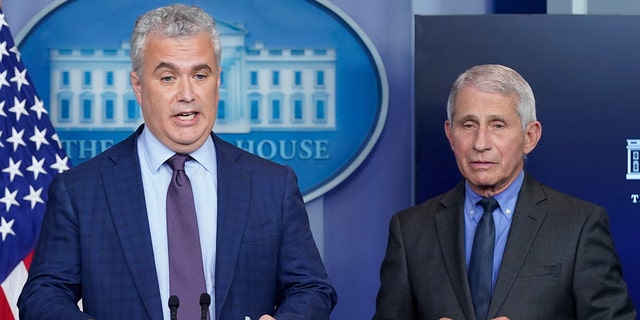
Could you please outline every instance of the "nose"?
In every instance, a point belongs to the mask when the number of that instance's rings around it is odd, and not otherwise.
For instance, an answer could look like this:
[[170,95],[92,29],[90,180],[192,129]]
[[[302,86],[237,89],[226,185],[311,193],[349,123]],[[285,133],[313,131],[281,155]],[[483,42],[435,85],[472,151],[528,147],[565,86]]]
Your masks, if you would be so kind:
[[476,150],[481,152],[487,150],[491,149],[492,144],[490,135],[489,128],[485,127],[480,127],[476,132],[473,143],[473,148]]
[[179,86],[176,99],[180,102],[188,103],[193,101],[194,99],[194,95],[192,85],[190,81],[186,80],[180,83]]

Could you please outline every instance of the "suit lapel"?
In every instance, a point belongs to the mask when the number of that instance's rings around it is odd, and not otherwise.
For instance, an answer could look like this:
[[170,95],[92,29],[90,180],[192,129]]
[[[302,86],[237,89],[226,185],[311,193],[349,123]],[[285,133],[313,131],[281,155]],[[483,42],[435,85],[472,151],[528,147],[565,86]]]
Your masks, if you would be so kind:
[[[467,278],[464,243],[464,222],[463,218],[464,188],[464,182],[459,184],[451,191],[446,194],[441,201],[441,204],[447,208],[440,212],[435,216],[438,241],[440,245],[449,279],[451,279],[453,288],[466,319],[473,319],[474,310]],[[457,235],[455,241],[451,241],[451,234]]]
[[539,183],[527,175],[525,175],[525,180],[519,194],[507,242],[489,311],[489,315],[495,315],[504,302],[527,255],[544,220],[546,213],[536,208],[539,202],[545,200],[545,195]]
[[229,292],[235,269],[241,241],[247,220],[251,193],[250,186],[250,169],[242,165],[237,161],[240,155],[238,150],[216,136],[212,135],[216,147],[218,187],[217,238],[215,284],[215,307],[216,319],[219,318]]
[[139,129],[135,134],[126,139],[110,159],[114,165],[102,168],[102,178],[104,182],[106,198],[124,255],[139,293],[151,319],[162,319],[162,306],[156,272],[153,252],[141,175],[137,155],[136,140],[141,130]]

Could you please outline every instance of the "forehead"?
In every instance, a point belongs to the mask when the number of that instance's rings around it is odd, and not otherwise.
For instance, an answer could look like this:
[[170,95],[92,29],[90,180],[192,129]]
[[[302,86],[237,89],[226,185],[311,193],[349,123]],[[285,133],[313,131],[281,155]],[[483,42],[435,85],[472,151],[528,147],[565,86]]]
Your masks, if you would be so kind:
[[144,56],[145,60],[162,59],[182,59],[186,60],[199,59],[208,59],[215,60],[215,52],[212,39],[206,32],[201,32],[193,36],[187,37],[171,37],[165,36],[157,32],[151,32],[147,37],[144,47],[145,52]]
[[460,89],[455,100],[454,113],[455,117],[466,117],[471,115],[482,116],[492,115],[506,117],[514,116],[518,117],[517,110],[517,100],[515,95],[506,95],[499,93],[492,93],[484,92],[474,87],[465,87]]

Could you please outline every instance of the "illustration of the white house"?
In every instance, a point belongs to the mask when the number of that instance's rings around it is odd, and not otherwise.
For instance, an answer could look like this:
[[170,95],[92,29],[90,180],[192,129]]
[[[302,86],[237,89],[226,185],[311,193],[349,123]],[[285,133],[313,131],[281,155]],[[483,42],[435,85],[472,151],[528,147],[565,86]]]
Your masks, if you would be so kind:
[[636,180],[640,179],[640,139],[627,139],[627,171],[626,180]]
[[[218,118],[214,130],[219,133],[248,133],[252,131],[294,131],[313,130],[317,131],[336,130],[336,56],[334,48],[268,48],[260,41],[249,47],[245,45],[247,31],[241,23],[234,24],[218,21],[218,26],[223,46],[221,79]],[[50,117],[57,130],[111,130],[134,131],[143,120],[141,113],[130,84],[129,75],[131,68],[129,53],[130,47],[128,41],[123,41],[118,48],[60,48],[50,49]]]

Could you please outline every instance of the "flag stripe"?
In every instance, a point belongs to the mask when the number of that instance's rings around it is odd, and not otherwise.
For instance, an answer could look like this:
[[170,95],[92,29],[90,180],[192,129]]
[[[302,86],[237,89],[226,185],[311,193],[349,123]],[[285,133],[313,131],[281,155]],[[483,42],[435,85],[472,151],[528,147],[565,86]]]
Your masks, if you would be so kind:
[[18,266],[12,271],[2,284],[1,286],[5,296],[6,300],[9,304],[10,309],[14,319],[18,319],[18,312],[17,303],[20,292],[20,290],[14,290],[17,288],[22,288],[27,280],[28,273],[24,263],[20,262]]
[[4,14],[0,8],[0,204],[0,319],[13,320],[18,318],[17,301],[28,275],[28,270],[44,213],[48,187],[54,175],[69,168],[68,160],[52,125],[42,100],[37,96],[35,88],[23,63],[8,26]]

